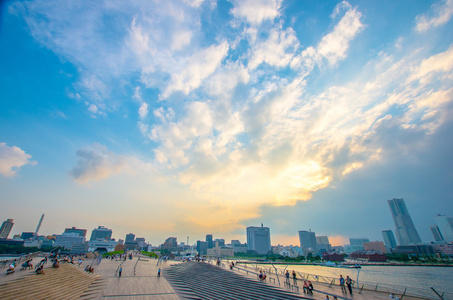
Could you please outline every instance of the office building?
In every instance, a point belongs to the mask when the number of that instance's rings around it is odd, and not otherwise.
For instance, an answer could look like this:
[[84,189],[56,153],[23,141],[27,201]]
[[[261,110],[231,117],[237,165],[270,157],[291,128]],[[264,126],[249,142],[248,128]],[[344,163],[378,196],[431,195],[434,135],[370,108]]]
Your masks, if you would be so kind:
[[76,233],[80,236],[84,237],[85,239],[87,231],[86,229],[79,229],[75,227],[70,227],[72,228],[66,228],[64,232],[65,233]]
[[214,242],[214,246],[222,247],[225,246],[225,240],[223,239],[215,239]]
[[390,252],[392,248],[393,249],[396,248],[397,244],[393,233],[392,230],[386,230],[382,231],[382,234],[384,242],[387,252]]
[[435,218],[436,223],[443,238],[445,242],[453,242],[453,218],[442,215],[436,215]]
[[260,254],[267,254],[270,250],[271,252],[270,230],[268,227],[263,227],[263,224],[261,224],[261,227],[257,227],[251,226],[246,228],[247,242],[247,251],[254,251]]
[[166,239],[164,243],[162,248],[164,249],[168,249],[177,248],[177,238],[175,237],[170,237]]
[[405,245],[420,244],[421,240],[419,235],[414,225],[408,210],[405,204],[404,199],[399,199],[393,198],[392,200],[388,200],[388,204],[395,224],[396,232],[396,237],[399,245]]
[[210,249],[214,247],[213,238],[214,237],[210,234],[206,235],[206,241],[208,244],[208,249]]
[[128,233],[130,234],[127,234],[125,239],[125,243],[134,243],[135,239],[135,235],[132,233]]
[[301,246],[304,250],[305,255],[306,253],[306,251],[316,251],[317,249],[317,242],[315,232],[307,231],[299,231],[298,234],[299,232],[300,248]]
[[9,235],[14,224],[13,221],[13,219],[7,219],[7,220],[3,222],[1,227],[0,230],[0,238],[5,239],[7,239]]
[[71,250],[74,243],[75,244],[80,244],[85,242],[85,238],[77,233],[64,233],[60,235],[57,235],[55,241],[54,245],[55,247],[59,246],[62,247],[67,250]]
[[330,244],[329,241],[328,237],[326,236],[316,236],[316,240],[317,244]]
[[433,225],[429,227],[433,235],[435,241],[438,242],[444,241],[444,239],[437,225]]
[[197,241],[197,251],[199,255],[205,255],[207,254],[208,246],[208,242],[206,241]]
[[90,241],[102,240],[103,241],[110,241],[111,239],[112,234],[112,230],[107,228],[103,226],[98,226],[98,228],[92,230]]

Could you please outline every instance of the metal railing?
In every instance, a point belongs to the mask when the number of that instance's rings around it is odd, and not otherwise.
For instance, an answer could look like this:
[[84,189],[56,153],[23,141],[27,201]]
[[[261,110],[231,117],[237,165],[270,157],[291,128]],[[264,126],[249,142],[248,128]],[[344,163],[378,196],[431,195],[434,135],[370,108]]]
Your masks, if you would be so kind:
[[[352,287],[361,294],[365,291],[370,291],[389,294],[393,294],[399,296],[401,300],[405,296],[412,296],[424,299],[444,299],[453,300],[453,292],[445,291],[438,291],[430,287],[410,287],[391,284],[369,282],[361,280],[359,283],[357,281],[353,281]],[[296,272],[299,278],[298,280],[309,280],[320,284],[324,284],[330,287],[335,286],[339,286],[339,278],[300,272]],[[268,273],[276,273],[277,277],[279,275],[285,276],[285,270],[273,267],[277,270],[276,271],[265,265],[261,265],[254,263],[249,263],[257,269],[262,268]],[[247,263],[241,262],[241,264],[247,265]]]

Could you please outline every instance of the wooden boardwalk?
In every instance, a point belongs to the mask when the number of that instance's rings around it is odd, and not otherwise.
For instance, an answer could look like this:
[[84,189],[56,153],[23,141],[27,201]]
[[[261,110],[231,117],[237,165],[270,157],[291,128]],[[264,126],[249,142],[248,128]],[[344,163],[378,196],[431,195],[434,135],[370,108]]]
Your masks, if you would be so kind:
[[[162,268],[162,274],[166,268],[175,262],[163,262],[157,266],[157,260],[143,257],[134,257],[132,260],[128,259],[125,261],[103,259],[99,265],[94,266],[95,273],[103,276],[106,280],[106,284],[102,293],[97,299],[112,299],[131,300],[154,299],[180,299],[174,290],[164,277],[157,277],[158,268]],[[122,269],[122,277],[117,276],[117,268],[121,265]]]

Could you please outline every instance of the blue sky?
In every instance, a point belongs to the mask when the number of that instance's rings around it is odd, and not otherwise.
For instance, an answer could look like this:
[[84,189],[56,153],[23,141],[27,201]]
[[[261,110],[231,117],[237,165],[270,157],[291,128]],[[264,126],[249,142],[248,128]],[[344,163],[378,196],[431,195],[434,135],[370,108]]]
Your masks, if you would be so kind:
[[452,29],[453,1],[250,1],[243,1],[50,1],[8,1],[2,3],[0,41],[0,219],[14,218],[14,233],[33,230],[41,213],[47,213],[41,233],[59,233],[70,225],[90,229],[102,224],[113,229],[115,237],[122,238],[130,231],[158,245],[165,237],[176,236],[184,241],[187,235],[194,241],[212,232],[217,237],[245,239],[245,227],[263,222],[271,228],[273,244],[297,244],[297,230],[311,229],[321,235],[329,235],[338,245],[348,237],[381,238],[380,232],[393,226],[386,199],[404,198],[423,240],[430,241],[429,227],[436,213],[452,215],[452,136],[453,62]]

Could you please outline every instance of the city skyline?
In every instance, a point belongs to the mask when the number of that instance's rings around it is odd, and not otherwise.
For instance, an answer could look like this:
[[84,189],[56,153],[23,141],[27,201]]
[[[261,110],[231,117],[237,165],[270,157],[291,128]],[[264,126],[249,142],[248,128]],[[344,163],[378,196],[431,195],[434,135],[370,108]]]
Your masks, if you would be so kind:
[[393,198],[404,198],[422,242],[432,240],[431,228],[438,213],[453,217],[453,185],[452,135],[453,83],[453,4],[452,0],[430,1],[319,1],[313,2],[273,0],[137,1],[130,3],[119,1],[1,1],[0,59],[0,220],[15,219],[11,234],[34,232],[41,213],[47,213],[39,233],[59,233],[72,226],[90,230],[103,224],[123,239],[130,232],[157,243],[174,236],[201,241],[209,232],[229,240],[243,240],[244,228],[263,223],[271,229],[273,244],[298,244],[298,230],[311,230],[335,244],[346,244],[351,236],[382,240],[382,231],[395,228],[386,201]]

